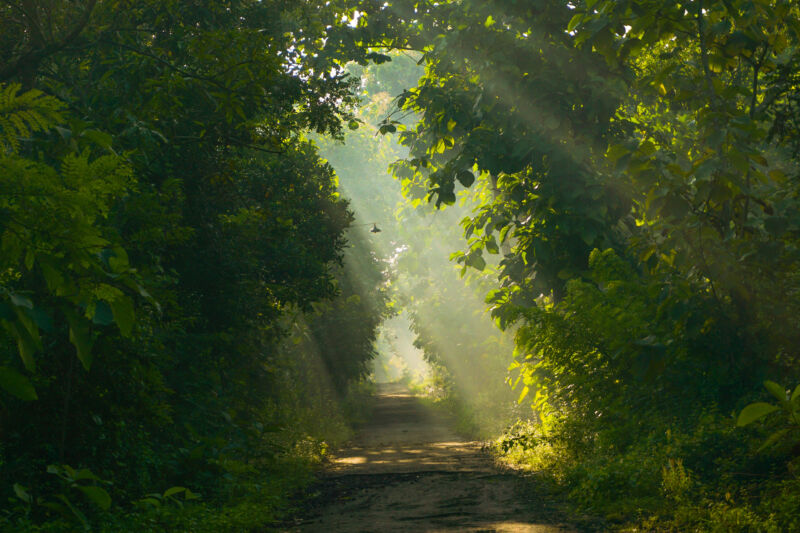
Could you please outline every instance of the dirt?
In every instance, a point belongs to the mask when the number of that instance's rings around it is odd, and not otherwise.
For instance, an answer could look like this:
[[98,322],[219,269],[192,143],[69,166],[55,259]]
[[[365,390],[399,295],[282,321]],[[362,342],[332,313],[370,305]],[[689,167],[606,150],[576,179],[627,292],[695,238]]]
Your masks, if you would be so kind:
[[352,443],[337,453],[305,501],[302,515],[280,530],[290,532],[356,533],[361,532],[526,532],[547,533],[573,531],[559,522],[559,513],[530,479],[497,468],[478,442],[467,441],[456,435],[449,420],[430,408],[399,385],[382,385],[375,398],[371,418],[360,430]]

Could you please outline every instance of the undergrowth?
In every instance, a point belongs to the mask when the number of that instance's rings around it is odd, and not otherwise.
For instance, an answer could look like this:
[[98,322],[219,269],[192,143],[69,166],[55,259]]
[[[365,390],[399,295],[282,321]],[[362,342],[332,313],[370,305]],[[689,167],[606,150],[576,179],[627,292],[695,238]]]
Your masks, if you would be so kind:
[[579,437],[565,425],[555,425],[548,433],[532,422],[518,422],[507,429],[494,443],[494,451],[503,462],[515,468],[539,472],[559,487],[577,513],[589,513],[605,519],[610,529],[624,531],[773,532],[800,531],[800,480],[786,465],[785,456],[778,452],[757,454],[753,437],[736,429],[731,418],[712,411],[702,414],[693,424],[677,429],[661,421],[642,433],[631,427],[625,429],[642,438],[635,438],[625,447],[613,446],[602,433]]
[[[292,512],[297,495],[315,480],[314,473],[326,462],[331,450],[352,436],[351,426],[367,418],[369,402],[364,400],[375,390],[371,383],[362,382],[351,386],[346,398],[325,407],[320,405],[321,398],[314,398],[310,406],[295,405],[293,423],[285,423],[278,429],[266,433],[260,446],[274,452],[244,458],[235,454],[220,454],[205,467],[216,472],[213,487],[184,487],[154,488],[152,493],[133,498],[114,489],[113,483],[100,479],[87,469],[84,477],[64,486],[28,487],[15,486],[16,493],[0,516],[0,533],[62,533],[84,531],[108,533],[150,533],[163,532],[210,533],[262,531],[275,527]],[[108,507],[104,508],[82,493],[88,486],[102,488],[109,497]],[[329,416],[321,417],[319,412],[325,412]]]

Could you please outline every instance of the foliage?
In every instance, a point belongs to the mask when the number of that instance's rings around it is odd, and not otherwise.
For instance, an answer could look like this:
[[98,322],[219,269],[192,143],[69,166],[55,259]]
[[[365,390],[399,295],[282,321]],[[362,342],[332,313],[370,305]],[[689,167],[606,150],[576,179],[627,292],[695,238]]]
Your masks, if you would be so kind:
[[800,438],[797,433],[800,428],[799,408],[800,404],[800,385],[789,395],[783,387],[774,382],[767,380],[764,385],[768,392],[778,401],[778,405],[761,402],[752,403],[743,408],[737,418],[737,426],[747,426],[777,411],[783,411],[783,427],[772,433],[758,450],[781,444],[791,446],[796,444]]
[[[748,528],[760,520],[775,530],[791,523],[790,515],[770,516],[755,494],[771,494],[775,485],[755,481],[762,478],[789,479],[792,454],[788,446],[760,457],[750,456],[749,435],[734,432],[729,413],[742,409],[764,379],[796,379],[798,330],[797,131],[787,112],[796,102],[800,12],[792,2],[635,2],[396,2],[390,12],[368,11],[365,23],[399,28],[392,45],[417,47],[427,70],[417,85],[401,94],[396,113],[417,113],[420,121],[404,131],[390,115],[382,124],[385,135],[395,130],[410,154],[392,167],[407,197],[445,207],[455,203],[460,187],[476,191],[477,209],[463,224],[467,248],[453,256],[465,269],[491,273],[486,257],[499,256],[496,280],[486,298],[500,327],[517,329],[514,367],[520,402],[529,398],[541,422],[534,448],[546,450],[535,462],[550,469],[582,507],[606,512],[619,520],[639,520],[670,508],[677,528],[705,527],[716,519],[722,528]],[[706,444],[677,449],[662,436]],[[505,442],[527,444],[526,438],[516,436]],[[688,501],[709,502],[701,511]],[[738,470],[753,477],[727,477]],[[678,515],[691,507],[685,522]]]
[[[345,254],[345,231],[353,215],[337,188],[337,176],[307,137],[310,132],[338,138],[351,117],[356,82],[340,68],[348,61],[377,61],[350,36],[355,7],[346,2],[203,2],[120,0],[77,3],[31,1],[0,3],[0,343],[0,477],[3,502],[19,487],[36,487],[36,498],[57,503],[69,511],[61,519],[40,506],[28,511],[18,505],[0,514],[0,528],[25,529],[85,527],[101,528],[129,514],[120,527],[139,531],[135,521],[180,527],[182,516],[223,514],[224,505],[254,499],[264,485],[270,485],[264,521],[274,520],[295,484],[283,478],[265,482],[265,473],[305,478],[315,461],[308,457],[296,471],[282,466],[306,454],[318,457],[348,433],[345,406],[366,374],[378,323],[389,314],[380,265],[361,247]],[[180,508],[134,509],[134,501],[180,502],[202,493],[204,501]],[[50,464],[76,465],[75,470],[59,467],[63,488],[45,473]],[[114,485],[87,484],[87,467]],[[361,264],[362,284],[344,262]],[[103,505],[84,507],[78,492]],[[311,341],[293,344],[299,329]]]
[[[344,408],[367,375],[380,322],[402,309],[444,393],[496,421],[522,419],[500,445],[505,454],[549,470],[579,507],[650,528],[796,530],[796,393],[788,398],[775,380],[798,382],[800,246],[798,90],[800,7],[787,0],[433,1],[184,2],[176,0],[115,0],[99,2],[5,2],[0,9],[0,476],[18,487],[37,487],[52,497],[91,492],[102,505],[57,519],[19,507],[3,515],[3,527],[112,523],[96,478],[78,478],[86,467],[114,483],[107,496],[156,530],[201,522],[231,502],[240,507],[243,527],[264,527],[253,516],[261,482],[256,470],[283,472],[267,492],[285,503],[284,466],[303,456],[310,465],[347,433]],[[131,511],[128,504],[165,487],[190,487],[205,500],[179,509]],[[347,203],[309,133],[342,176],[342,190],[367,199],[366,207]],[[366,224],[381,223],[385,244],[353,227],[354,208]],[[779,404],[752,404],[764,381]],[[513,350],[514,393],[500,389]],[[484,295],[500,334],[477,309]],[[45,474],[50,465],[79,465],[58,470],[62,486]],[[512,404],[532,405],[536,426]],[[465,247],[445,258],[462,232]],[[406,196],[400,208],[387,191]]]

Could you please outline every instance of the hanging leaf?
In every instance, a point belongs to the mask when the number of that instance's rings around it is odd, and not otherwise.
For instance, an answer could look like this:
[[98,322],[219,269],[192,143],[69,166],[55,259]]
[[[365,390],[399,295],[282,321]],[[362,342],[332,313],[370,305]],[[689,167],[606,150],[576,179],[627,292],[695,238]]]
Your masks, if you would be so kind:
[[25,327],[23,327],[16,321],[12,322],[6,320],[2,320],[2,324],[12,337],[16,339],[18,349],[20,357],[26,369],[31,372],[35,372],[35,363],[34,356],[36,352],[36,344]]
[[135,318],[134,307],[131,298],[124,296],[114,300],[111,304],[111,308],[114,320],[117,324],[123,336],[128,337],[131,335]]
[[456,174],[456,179],[466,188],[470,187],[475,181],[475,176],[471,171],[467,170],[462,170]]
[[492,236],[485,240],[484,245],[487,251],[491,254],[499,254],[499,248],[495,238]]
[[64,309],[69,325],[69,341],[76,347],[77,355],[82,364],[87,371],[91,368],[92,354],[91,350],[93,341],[88,320],[79,315],[73,309]]
[[7,367],[0,367],[0,388],[16,397],[26,401],[32,401],[38,399],[36,392],[34,387],[28,378],[12,369]]
[[114,322],[114,318],[111,307],[106,301],[98,301],[95,305],[95,310],[91,321],[95,324],[106,326],[111,324]]

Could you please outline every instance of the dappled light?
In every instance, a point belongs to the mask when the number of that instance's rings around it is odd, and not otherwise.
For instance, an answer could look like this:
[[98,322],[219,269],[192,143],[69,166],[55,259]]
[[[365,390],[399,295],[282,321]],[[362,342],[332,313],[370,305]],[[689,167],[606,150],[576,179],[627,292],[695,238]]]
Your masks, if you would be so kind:
[[468,531],[800,531],[800,5],[794,1],[444,0],[112,0],[94,1],[8,0],[0,6],[0,532],[59,532]]

